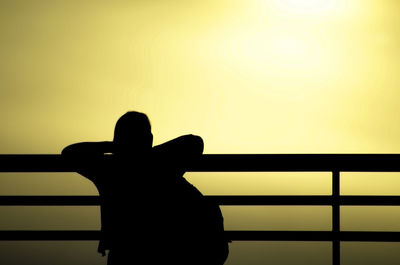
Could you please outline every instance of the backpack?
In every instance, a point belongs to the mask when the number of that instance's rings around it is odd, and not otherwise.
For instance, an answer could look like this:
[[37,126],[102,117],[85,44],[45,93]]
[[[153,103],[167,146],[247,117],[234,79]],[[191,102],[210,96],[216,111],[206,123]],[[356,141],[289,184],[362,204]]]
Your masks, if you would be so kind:
[[[185,210],[181,211],[181,218],[185,219],[183,227],[179,227],[179,229],[188,230],[188,235],[187,240],[189,244],[182,247],[187,253],[189,262],[185,264],[192,264],[223,265],[227,258],[229,253],[229,242],[224,229],[224,219],[219,205],[214,201],[206,197],[197,190],[194,186],[190,184],[191,188],[188,189],[190,194],[187,205],[185,203]],[[193,263],[195,259],[197,262]]]

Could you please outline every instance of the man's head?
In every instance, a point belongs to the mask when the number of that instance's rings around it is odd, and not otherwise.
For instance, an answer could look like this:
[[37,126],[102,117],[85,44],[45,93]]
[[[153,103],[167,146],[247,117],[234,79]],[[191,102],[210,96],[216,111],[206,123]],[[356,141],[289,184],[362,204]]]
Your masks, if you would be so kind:
[[119,118],[116,124],[114,132],[114,141],[116,149],[114,153],[127,154],[136,154],[150,151],[152,147],[153,141],[153,136],[151,132],[151,126],[148,117],[143,113],[138,112],[134,111],[130,111],[125,114]]

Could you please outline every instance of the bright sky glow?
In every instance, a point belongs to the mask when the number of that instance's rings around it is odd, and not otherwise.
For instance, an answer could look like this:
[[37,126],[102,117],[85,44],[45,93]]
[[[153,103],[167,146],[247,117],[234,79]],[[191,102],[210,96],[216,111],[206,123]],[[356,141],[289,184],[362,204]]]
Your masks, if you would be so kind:
[[322,14],[326,15],[335,11],[339,8],[339,5],[345,0],[275,0],[274,3],[283,11],[290,12],[293,14],[314,15],[318,16]]

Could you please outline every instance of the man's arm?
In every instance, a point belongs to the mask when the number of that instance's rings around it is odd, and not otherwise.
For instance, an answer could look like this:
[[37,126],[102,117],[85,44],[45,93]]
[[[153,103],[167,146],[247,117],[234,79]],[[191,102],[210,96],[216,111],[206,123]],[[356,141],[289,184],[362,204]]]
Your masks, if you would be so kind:
[[105,141],[101,142],[83,142],[72,144],[64,148],[61,153],[62,155],[70,157],[75,156],[81,157],[84,156],[101,156],[105,154],[106,153],[111,153],[114,151],[113,148],[113,142]]
[[103,141],[105,142],[83,142],[72,144],[64,148],[61,153],[63,157],[67,158],[69,163],[75,164],[78,173],[92,180],[94,179],[93,172],[96,169],[90,165],[90,162],[93,162],[93,159],[105,157],[104,156],[105,153],[113,153],[113,142]]
[[161,156],[166,159],[167,162],[175,166],[180,165],[184,169],[189,166],[200,158],[203,152],[204,148],[204,142],[200,136],[193,135],[184,135],[157,146],[153,147],[153,153],[157,156]]

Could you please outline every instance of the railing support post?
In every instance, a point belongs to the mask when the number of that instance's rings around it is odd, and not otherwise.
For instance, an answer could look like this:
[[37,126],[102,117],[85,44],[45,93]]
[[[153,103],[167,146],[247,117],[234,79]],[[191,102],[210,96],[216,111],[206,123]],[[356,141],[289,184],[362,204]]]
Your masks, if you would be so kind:
[[332,196],[333,200],[332,205],[332,229],[333,233],[332,250],[332,264],[335,265],[340,265],[340,200],[339,202],[340,194],[340,172],[336,170],[332,172]]

